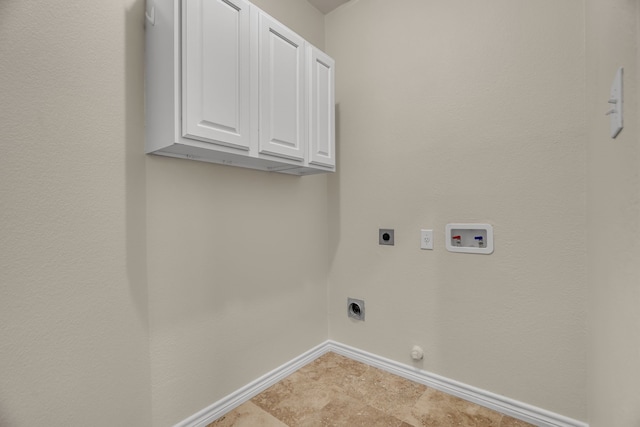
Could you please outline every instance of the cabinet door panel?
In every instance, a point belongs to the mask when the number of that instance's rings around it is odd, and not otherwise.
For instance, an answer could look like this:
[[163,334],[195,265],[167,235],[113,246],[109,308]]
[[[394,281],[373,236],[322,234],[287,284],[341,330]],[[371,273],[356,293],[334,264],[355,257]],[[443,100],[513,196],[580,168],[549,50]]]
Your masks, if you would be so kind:
[[183,66],[182,75],[183,89],[182,110],[183,136],[200,140],[247,150],[250,146],[250,62],[249,2],[243,0],[183,0]]
[[334,81],[335,75],[334,62],[332,58],[310,45],[308,51],[308,68],[307,72],[309,85],[309,163],[330,167],[335,167],[335,118]]
[[260,152],[303,162],[305,154],[305,140],[306,134],[304,103],[304,40],[299,36],[265,14],[260,13],[259,24],[259,44],[260,58],[259,62],[260,76],[259,80],[260,130]]

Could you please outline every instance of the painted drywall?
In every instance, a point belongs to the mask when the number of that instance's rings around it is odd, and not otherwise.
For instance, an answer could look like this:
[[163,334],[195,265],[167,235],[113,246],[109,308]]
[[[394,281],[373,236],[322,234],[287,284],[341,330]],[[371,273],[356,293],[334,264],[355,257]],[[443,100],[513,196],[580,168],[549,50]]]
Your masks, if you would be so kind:
[[[338,144],[339,172],[330,178],[330,216],[329,335],[331,339],[411,365],[410,350],[415,343],[425,348],[425,357],[416,367],[580,420],[586,420],[586,249],[584,4],[579,0],[493,0],[484,2],[419,0],[354,0],[326,16],[326,50],[336,61]],[[445,251],[444,230],[448,222],[484,222],[494,225],[495,251],[492,255],[455,254]],[[346,297],[365,299],[366,322],[357,322],[347,318]],[[419,250],[419,229],[434,229],[435,250]],[[378,246],[378,228],[395,228],[395,246]]]
[[[326,17],[326,48],[338,61],[339,172],[333,176],[297,178],[143,155],[143,2],[56,1],[46,4],[8,0],[0,1],[0,118],[3,145],[0,160],[0,235],[3,243],[0,261],[0,425],[10,427],[33,425],[151,425],[151,382],[154,389],[155,425],[171,425],[326,339],[325,274],[330,270],[330,337],[406,363],[411,344],[423,345],[427,358],[416,366],[573,417],[586,419],[595,427],[639,423],[638,348],[633,339],[639,333],[637,243],[624,237],[638,232],[637,66],[637,4],[623,0],[586,0],[586,29],[581,1],[494,1],[479,6],[461,2],[355,0]],[[448,221],[487,221],[496,227],[496,252],[489,257],[444,252],[443,229]],[[257,4],[321,48],[325,43],[321,16],[303,1],[255,0]],[[608,138],[606,99],[615,68],[625,66],[625,130],[615,141]],[[346,296],[366,298],[367,321],[360,324],[346,320]],[[432,253],[417,250],[420,227],[435,229],[436,248]],[[396,227],[394,248],[377,247],[377,227]],[[586,34],[587,110],[583,111],[584,83],[583,30]],[[585,175],[583,142],[588,136],[589,169]],[[148,314],[152,323],[153,364],[149,356]],[[150,314],[147,305],[147,256],[148,260]],[[589,316],[584,314],[585,296],[589,295]],[[584,320],[591,326],[586,342]]]
[[[587,35],[588,143],[588,247],[589,251],[588,280],[590,292],[589,317],[589,378],[588,397],[590,426],[595,427],[640,425],[640,348],[637,343],[640,332],[640,264],[640,245],[636,237],[640,231],[640,217],[637,210],[640,205],[640,157],[638,125],[638,47],[639,35],[638,26],[639,10],[637,2],[621,0],[586,0]],[[618,67],[624,67],[624,129],[616,139],[610,139],[609,119],[605,114],[612,106],[607,102],[612,81]]]
[[[148,270],[151,338],[153,426],[166,426],[175,424],[324,341],[327,337],[328,199],[327,175],[298,177],[149,155],[146,159]],[[255,4],[318,46],[324,43],[323,16],[306,2],[287,0],[262,0]]]
[[141,1],[52,0],[46,3],[4,0],[0,4],[0,203],[0,424],[4,427],[45,426],[149,426],[151,422],[150,373],[145,255],[145,164],[141,149],[144,137],[143,92],[143,5]]

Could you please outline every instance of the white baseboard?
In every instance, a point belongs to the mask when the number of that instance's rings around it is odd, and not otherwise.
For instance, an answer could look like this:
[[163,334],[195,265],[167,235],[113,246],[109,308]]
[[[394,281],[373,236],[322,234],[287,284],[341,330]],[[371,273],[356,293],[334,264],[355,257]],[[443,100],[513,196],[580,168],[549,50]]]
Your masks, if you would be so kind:
[[336,342],[329,340],[319,345],[261,377],[233,393],[175,425],[174,427],[203,427],[244,403],[271,386],[327,352],[331,351],[349,358],[383,370],[388,372],[502,413],[540,427],[588,427],[588,424],[505,397],[449,379]]
[[244,403],[276,383],[280,381],[327,352],[331,351],[326,342],[317,346],[241,388],[184,420],[174,425],[174,427],[204,427],[210,423]]
[[540,427],[588,427],[588,424],[502,396],[480,389],[422,370],[381,357],[334,341],[327,341],[325,344],[328,350],[352,359],[383,370],[421,384],[499,412]]

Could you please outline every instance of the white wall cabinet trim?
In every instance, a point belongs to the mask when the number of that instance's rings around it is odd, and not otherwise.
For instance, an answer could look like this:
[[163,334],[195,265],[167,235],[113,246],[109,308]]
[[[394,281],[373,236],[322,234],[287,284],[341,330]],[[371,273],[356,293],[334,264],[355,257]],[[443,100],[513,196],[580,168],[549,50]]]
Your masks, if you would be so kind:
[[305,71],[304,66],[305,40],[262,11],[258,11],[259,63],[259,124],[259,152],[304,162],[305,154],[305,124],[304,85]]
[[244,0],[213,1],[209,0],[183,0],[182,54],[182,136],[216,144],[227,145],[249,151],[251,142],[250,129],[250,26],[250,3]]
[[309,163],[330,167],[335,167],[335,96],[334,92],[335,84],[335,63],[333,59],[323,52],[309,44],[307,51],[307,67],[309,104],[308,108],[309,150]]
[[146,152],[161,155],[298,175],[333,172],[335,168],[335,113],[333,60],[276,20],[246,0],[150,0],[146,8],[154,8],[155,23],[146,27]]

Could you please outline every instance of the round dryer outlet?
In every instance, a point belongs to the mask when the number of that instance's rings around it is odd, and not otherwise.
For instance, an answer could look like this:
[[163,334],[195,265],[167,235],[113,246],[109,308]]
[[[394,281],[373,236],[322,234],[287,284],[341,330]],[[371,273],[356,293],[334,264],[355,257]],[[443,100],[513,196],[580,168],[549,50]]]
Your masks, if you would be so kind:
[[364,300],[355,299],[351,298],[348,298],[348,303],[347,307],[348,313],[348,317],[358,320],[365,321],[365,309]]

